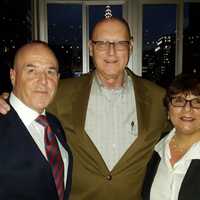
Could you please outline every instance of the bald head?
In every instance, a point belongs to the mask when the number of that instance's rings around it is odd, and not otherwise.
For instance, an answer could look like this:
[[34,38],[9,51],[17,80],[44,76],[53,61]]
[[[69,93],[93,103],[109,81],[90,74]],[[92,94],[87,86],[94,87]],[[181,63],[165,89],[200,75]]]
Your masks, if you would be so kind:
[[99,33],[99,29],[101,30],[103,25],[104,26],[107,28],[112,29],[112,24],[117,24],[120,30],[122,27],[126,33],[129,40],[131,39],[131,34],[129,26],[127,22],[123,19],[112,17],[110,18],[104,18],[96,23],[93,29],[91,37],[93,41],[93,39],[94,39],[97,33]]
[[14,60],[13,66],[15,69],[18,65],[19,61],[21,66],[21,60],[24,56],[28,54],[28,55],[32,53],[37,53],[35,54],[39,55],[41,51],[42,55],[43,53],[47,54],[53,59],[57,62],[57,66],[58,64],[58,62],[56,57],[54,53],[51,49],[46,42],[40,41],[35,41],[28,43],[24,45],[20,48],[18,50],[15,55]]

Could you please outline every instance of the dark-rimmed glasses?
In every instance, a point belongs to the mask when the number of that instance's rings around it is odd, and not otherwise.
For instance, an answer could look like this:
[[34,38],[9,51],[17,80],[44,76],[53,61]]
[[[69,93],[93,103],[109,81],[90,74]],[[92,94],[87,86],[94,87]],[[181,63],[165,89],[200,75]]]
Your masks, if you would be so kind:
[[189,100],[188,100],[184,98],[179,96],[180,97],[171,97],[170,100],[171,105],[175,107],[185,107],[188,102],[189,102],[190,107],[193,108],[200,109],[200,98],[196,98]]
[[115,49],[115,50],[119,51],[123,51],[128,49],[130,42],[131,41],[117,41],[113,42],[107,41],[96,41],[92,40],[92,42],[96,47],[97,50],[102,51],[107,51],[110,47],[112,44],[113,46]]

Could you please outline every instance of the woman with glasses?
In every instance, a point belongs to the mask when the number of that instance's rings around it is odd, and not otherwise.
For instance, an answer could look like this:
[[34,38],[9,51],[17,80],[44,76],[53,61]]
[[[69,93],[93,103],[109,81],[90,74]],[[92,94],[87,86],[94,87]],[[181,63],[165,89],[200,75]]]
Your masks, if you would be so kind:
[[164,100],[164,104],[168,112],[168,118],[171,122],[174,128],[156,145],[152,158],[149,162],[143,187],[143,200],[200,200],[200,77],[196,75],[179,75],[171,84],[168,89]]

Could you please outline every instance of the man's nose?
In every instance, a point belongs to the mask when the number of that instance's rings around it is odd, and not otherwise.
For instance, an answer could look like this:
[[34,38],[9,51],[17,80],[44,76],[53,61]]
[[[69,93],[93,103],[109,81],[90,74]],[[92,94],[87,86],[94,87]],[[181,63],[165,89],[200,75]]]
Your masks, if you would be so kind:
[[39,81],[42,83],[46,84],[48,78],[46,72],[40,72],[38,76]]
[[116,53],[115,44],[116,43],[109,43],[108,51],[109,55],[112,55]]

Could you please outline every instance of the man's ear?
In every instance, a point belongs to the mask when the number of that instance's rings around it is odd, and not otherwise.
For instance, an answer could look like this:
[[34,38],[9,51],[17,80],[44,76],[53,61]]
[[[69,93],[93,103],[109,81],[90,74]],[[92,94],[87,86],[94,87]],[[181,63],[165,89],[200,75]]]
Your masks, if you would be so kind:
[[134,41],[133,37],[131,37],[130,42],[130,48],[129,46],[130,50],[130,54],[131,52],[132,54]]
[[93,47],[91,39],[88,43],[89,51],[89,55],[92,56],[93,56]]
[[60,80],[60,73],[58,73],[58,74],[57,77],[58,75],[58,80]]
[[10,72],[10,78],[13,88],[15,84],[15,82],[16,72],[14,68],[13,70],[11,67]]

